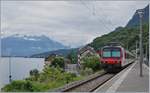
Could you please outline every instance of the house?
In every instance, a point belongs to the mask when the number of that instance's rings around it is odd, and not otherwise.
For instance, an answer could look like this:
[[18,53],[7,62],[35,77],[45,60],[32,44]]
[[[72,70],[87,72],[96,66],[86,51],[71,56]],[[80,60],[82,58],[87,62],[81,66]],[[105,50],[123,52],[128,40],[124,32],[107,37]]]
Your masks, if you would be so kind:
[[81,63],[81,59],[86,56],[91,56],[97,54],[95,50],[91,47],[87,45],[86,46],[79,48],[78,53],[77,57],[78,55],[78,65],[80,68]]

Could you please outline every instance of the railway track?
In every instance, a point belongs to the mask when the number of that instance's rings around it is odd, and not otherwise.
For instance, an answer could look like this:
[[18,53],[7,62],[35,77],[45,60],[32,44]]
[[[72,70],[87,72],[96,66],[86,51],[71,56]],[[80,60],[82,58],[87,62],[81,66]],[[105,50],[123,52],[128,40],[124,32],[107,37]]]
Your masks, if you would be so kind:
[[[61,88],[55,90],[55,92],[91,92],[98,88],[98,87],[102,85],[109,80],[118,73],[120,72],[120,71],[116,73],[108,73],[104,72],[96,74],[95,74],[84,80],[80,81],[78,81],[68,84],[65,86]],[[129,63],[128,65],[124,67],[121,71],[130,65]]]
[[104,75],[103,75],[99,77],[94,78],[86,82],[80,84],[71,88],[66,89],[61,92],[92,92],[93,91],[98,87],[103,84],[108,80],[114,76],[114,74],[106,74]]

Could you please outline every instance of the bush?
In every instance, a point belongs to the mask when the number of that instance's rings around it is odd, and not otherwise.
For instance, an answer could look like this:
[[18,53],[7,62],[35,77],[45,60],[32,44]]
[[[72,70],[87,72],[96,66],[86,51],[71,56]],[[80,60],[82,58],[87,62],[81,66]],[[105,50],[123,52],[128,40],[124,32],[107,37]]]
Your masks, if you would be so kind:
[[30,81],[20,80],[15,80],[17,81],[12,81],[11,84],[6,85],[3,89],[2,87],[2,91],[9,92],[7,91],[16,92],[23,92],[27,91],[25,92],[29,91],[33,91],[32,87],[32,83]]
[[84,68],[86,69],[82,69],[81,68],[80,73],[82,76],[87,76],[93,74],[93,70],[90,68]]
[[83,65],[84,69],[86,68],[90,68],[94,71],[96,71],[100,69],[101,69],[99,59],[99,57],[95,55],[87,57],[84,57],[82,61],[83,61]]
[[35,69],[34,71],[32,69],[31,73],[32,72],[30,77],[25,79],[26,80],[21,80],[13,81],[9,84],[5,86],[2,90],[2,91],[9,92],[31,92],[35,91],[42,92],[47,91],[47,90],[56,88],[68,83],[72,82],[73,81],[81,79],[75,75],[77,74],[67,73],[62,70],[62,68],[58,67],[52,67],[46,66],[43,70],[43,72],[39,73],[39,76],[37,80],[33,80],[33,78],[35,74],[32,73],[35,71],[36,73]]

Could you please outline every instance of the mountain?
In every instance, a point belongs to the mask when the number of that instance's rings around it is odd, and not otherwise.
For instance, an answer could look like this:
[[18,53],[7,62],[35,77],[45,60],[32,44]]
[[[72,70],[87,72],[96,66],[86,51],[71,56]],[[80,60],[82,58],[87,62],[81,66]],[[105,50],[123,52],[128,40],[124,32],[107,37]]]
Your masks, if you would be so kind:
[[28,56],[39,53],[55,50],[60,49],[65,49],[69,47],[65,46],[62,44],[53,40],[52,40],[49,38],[43,35],[41,36],[28,36],[26,35],[22,36],[17,34],[15,35],[10,36],[2,38],[1,39],[1,43],[2,47],[1,45],[2,56],[10,56],[8,55],[15,56]]
[[29,57],[32,57],[35,58],[33,57],[38,58],[43,58],[47,57],[52,54],[61,55],[62,56],[66,56],[72,51],[77,51],[79,49],[75,48],[71,48],[73,49],[60,49],[52,51],[42,53],[36,54],[35,54]]
[[[135,13],[132,18],[133,19],[129,19],[131,20],[127,23],[126,27],[131,27],[139,25],[139,16],[137,12],[135,12]],[[142,10],[144,11],[143,16],[143,23],[148,23],[149,22],[148,18],[149,20],[149,5],[148,5]]]
[[[92,43],[90,43],[90,46],[94,47],[95,50],[98,50],[106,44],[110,42],[119,42],[125,45],[122,45],[127,49],[131,51],[134,50],[135,50],[136,45],[136,41],[139,41],[139,27],[140,29],[138,21],[139,19],[135,13],[134,15],[130,21],[129,21],[125,27],[119,27],[117,28],[113,31],[107,34],[101,36],[94,39]],[[149,42],[149,21],[148,23],[149,17],[149,6],[148,6],[144,8],[144,13],[145,11],[143,18],[143,44],[144,52],[145,54],[145,50],[146,44],[147,46],[149,44],[148,40]]]

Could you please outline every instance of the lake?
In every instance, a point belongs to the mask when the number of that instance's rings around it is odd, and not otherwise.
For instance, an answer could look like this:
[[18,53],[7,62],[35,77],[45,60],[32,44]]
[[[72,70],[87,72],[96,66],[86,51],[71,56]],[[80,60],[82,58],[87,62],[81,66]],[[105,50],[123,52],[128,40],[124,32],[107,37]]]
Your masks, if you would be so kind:
[[0,89],[5,85],[9,83],[9,60],[11,60],[11,70],[12,80],[19,80],[24,79],[24,78],[29,76],[29,71],[36,68],[37,69],[41,72],[44,67],[44,59],[42,58],[27,58],[11,57],[10,59],[7,57],[1,57],[0,60]]

